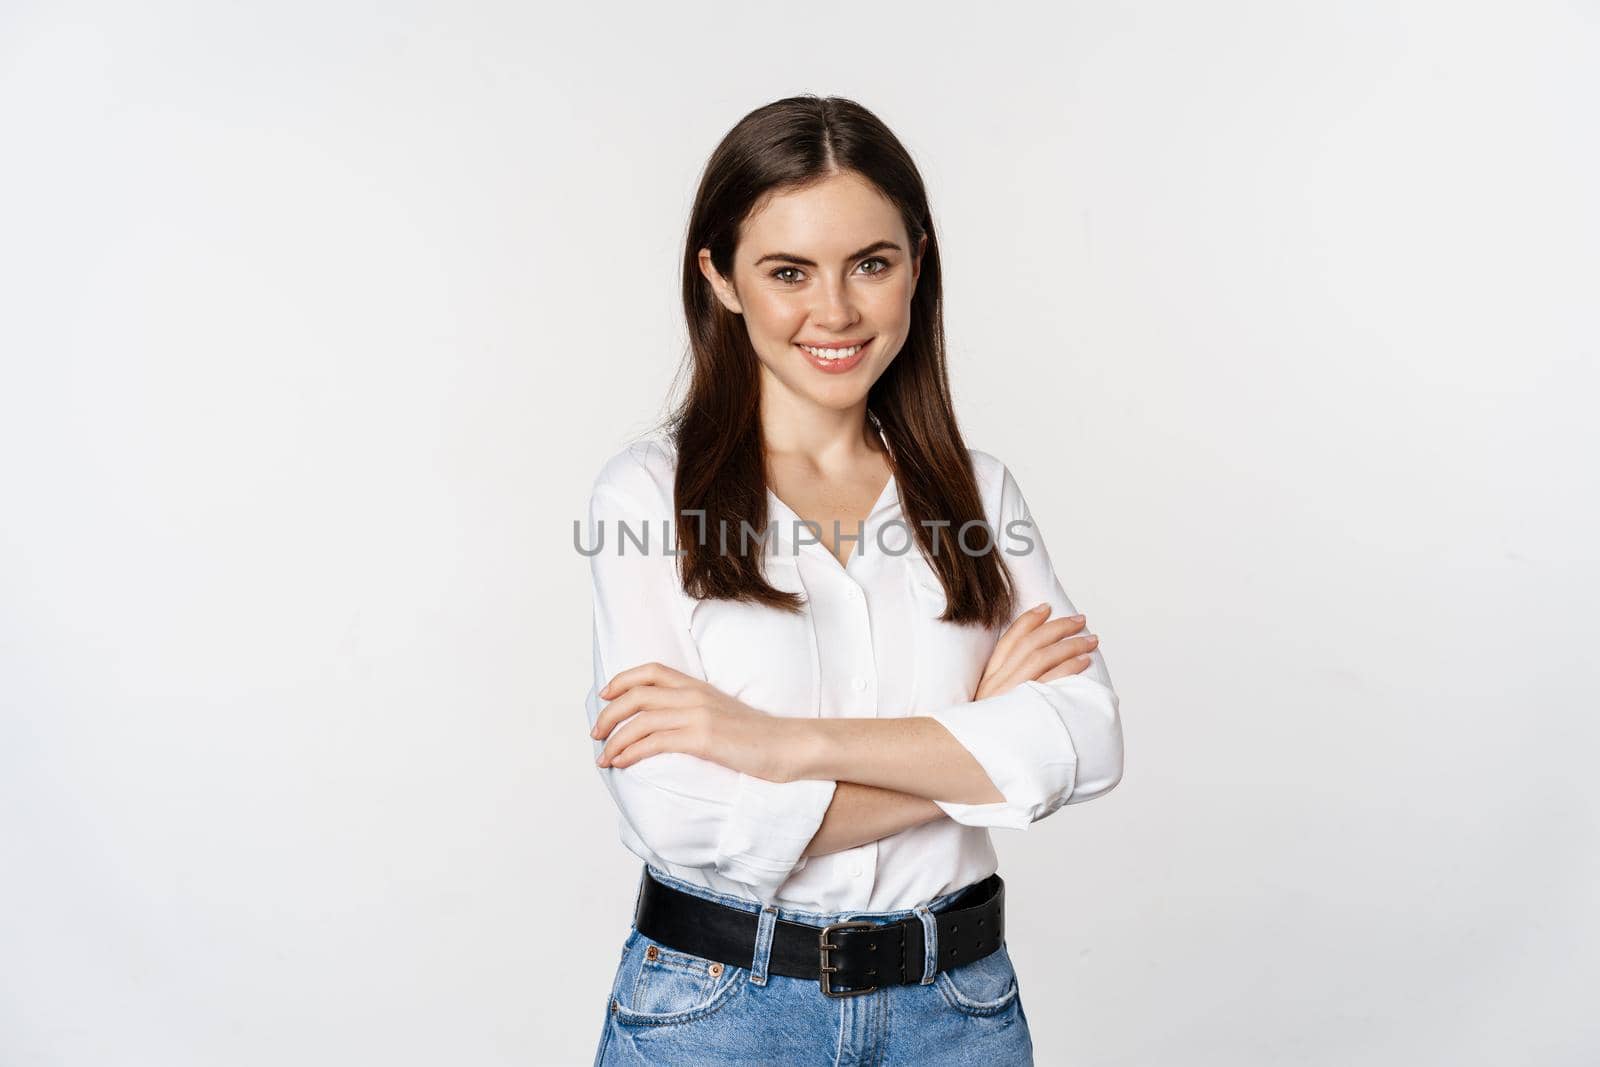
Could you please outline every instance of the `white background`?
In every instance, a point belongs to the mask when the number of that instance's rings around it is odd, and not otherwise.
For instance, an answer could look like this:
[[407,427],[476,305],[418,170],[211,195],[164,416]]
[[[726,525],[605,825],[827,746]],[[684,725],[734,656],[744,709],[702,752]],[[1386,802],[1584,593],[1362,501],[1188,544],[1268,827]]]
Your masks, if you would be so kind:
[[579,11],[517,4],[6,5],[0,35],[0,1064],[41,1065],[587,1064],[638,882],[582,729],[590,666],[589,577],[571,536],[598,464],[659,414],[685,341],[677,290],[683,228],[699,168],[720,136],[749,109],[796,92],[840,93],[872,107],[910,147],[928,182],[943,248],[955,391],[966,439],[1011,464],[1122,694],[1127,775],[1113,794],[996,838],[1010,886],[1008,934],[1042,1065],[1589,1064],[1600,1058],[1595,616],[1597,565],[1600,10],[1592,3],[1169,3],[598,6]]

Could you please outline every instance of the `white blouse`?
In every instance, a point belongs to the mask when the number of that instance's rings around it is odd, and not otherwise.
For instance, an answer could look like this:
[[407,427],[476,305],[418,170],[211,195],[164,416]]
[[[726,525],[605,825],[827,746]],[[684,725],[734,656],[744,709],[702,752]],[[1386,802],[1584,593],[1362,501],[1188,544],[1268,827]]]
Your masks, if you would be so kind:
[[[1083,672],[1047,682],[1028,681],[1001,695],[971,701],[993,648],[1004,629],[940,622],[946,596],[936,574],[916,546],[892,476],[843,565],[776,493],[768,492],[770,539],[762,560],[770,584],[805,596],[803,613],[723,600],[698,601],[683,591],[672,536],[675,444],[661,432],[625,447],[604,464],[593,484],[582,550],[592,554],[594,682],[586,701],[591,729],[606,704],[597,693],[614,674],[652,660],[701,679],[756,709],[775,715],[835,717],[931,716],[941,722],[984,768],[1005,801],[979,805],[937,801],[945,817],[854,848],[816,857],[800,855],[819,827],[837,784],[832,781],[769,782],[684,753],[662,752],[624,768],[597,768],[620,810],[619,833],[629,851],[673,876],[721,893],[818,912],[903,910],[981,879],[998,869],[989,827],[1023,828],[1066,805],[1095,798],[1118,784],[1123,766],[1119,702],[1098,649]],[[1016,586],[1015,615],[1048,601],[1053,618],[1077,613],[1055,573],[1018,485],[1003,463],[974,448],[970,452],[988,520]],[[952,526],[939,528],[940,551],[955,551]],[[965,544],[981,552],[986,532],[973,528]],[[690,516],[685,536],[698,532]]]

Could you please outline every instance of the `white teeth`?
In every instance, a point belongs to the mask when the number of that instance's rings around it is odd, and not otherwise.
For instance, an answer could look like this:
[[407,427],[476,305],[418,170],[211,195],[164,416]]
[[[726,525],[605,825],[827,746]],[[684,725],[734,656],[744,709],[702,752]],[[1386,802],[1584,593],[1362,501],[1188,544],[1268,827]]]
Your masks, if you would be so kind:
[[843,349],[821,349],[800,345],[805,350],[821,359],[830,360],[839,360],[848,358],[856,354],[864,346],[858,345]]

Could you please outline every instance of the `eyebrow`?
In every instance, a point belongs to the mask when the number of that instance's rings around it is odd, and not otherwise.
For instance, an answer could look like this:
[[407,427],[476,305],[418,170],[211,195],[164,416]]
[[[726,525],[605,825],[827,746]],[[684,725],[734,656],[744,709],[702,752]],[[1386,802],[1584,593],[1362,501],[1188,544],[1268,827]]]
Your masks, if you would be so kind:
[[[758,266],[770,260],[781,260],[808,267],[816,267],[818,263],[808,258],[788,253],[776,252],[766,254],[755,261],[753,265]],[[845,258],[846,261],[853,260],[877,251],[887,250],[902,251],[899,245],[889,240],[880,240],[852,253]]]

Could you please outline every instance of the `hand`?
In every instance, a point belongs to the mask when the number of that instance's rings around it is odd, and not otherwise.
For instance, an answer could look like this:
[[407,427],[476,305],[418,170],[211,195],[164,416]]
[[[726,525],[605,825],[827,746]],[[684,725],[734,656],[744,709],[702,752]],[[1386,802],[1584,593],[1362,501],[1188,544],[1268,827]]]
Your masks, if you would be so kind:
[[1070,636],[1084,629],[1086,621],[1082,614],[1047,621],[1049,606],[1044,604],[1018,617],[1000,638],[991,656],[973,699],[978,700],[1003,693],[1028,680],[1046,681],[1079,673],[1089,666],[1091,653],[1098,643],[1097,635]]
[[783,782],[792,780],[786,754],[796,750],[794,734],[805,724],[800,720],[766,714],[733,698],[704,681],[652,661],[617,674],[598,693],[610,701],[597,718],[591,737],[608,739],[596,763],[600,766],[626,767],[657,753],[681,751],[769,781]]

